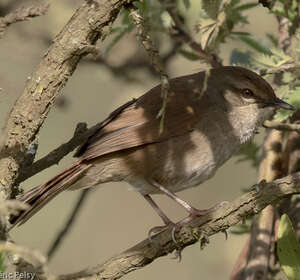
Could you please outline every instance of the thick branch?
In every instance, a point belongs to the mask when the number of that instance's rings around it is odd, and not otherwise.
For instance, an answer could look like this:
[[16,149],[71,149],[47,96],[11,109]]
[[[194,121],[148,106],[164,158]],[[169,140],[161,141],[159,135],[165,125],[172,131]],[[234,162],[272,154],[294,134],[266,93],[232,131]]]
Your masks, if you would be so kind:
[[49,7],[49,5],[43,5],[39,6],[23,7],[19,9],[10,13],[4,17],[0,18],[0,38],[2,37],[6,28],[12,24],[17,22],[24,21],[37,16],[44,15],[47,11]]
[[262,182],[254,186],[251,191],[232,202],[219,208],[208,216],[204,216],[200,217],[188,226],[182,228],[176,235],[177,244],[172,241],[171,230],[160,233],[153,237],[152,241],[146,239],[133,247],[101,264],[92,268],[88,268],[79,272],[65,275],[58,276],[58,280],[66,280],[87,278],[107,279],[118,279],[132,271],[139,269],[150,263],[159,257],[167,255],[175,250],[179,251],[188,246],[195,243],[199,240],[202,245],[206,243],[209,236],[225,230],[246,218],[247,216],[256,214],[270,204],[278,202],[281,199],[293,194],[300,193],[300,172],[283,178],[270,183]]
[[24,90],[16,102],[14,107],[11,111],[3,133],[1,144],[0,175],[2,188],[5,196],[15,197],[17,190],[12,189],[19,174],[19,171],[28,156],[35,152],[30,150],[30,145],[35,139],[38,132],[47,116],[52,105],[69,78],[75,70],[78,63],[83,56],[92,51],[94,45],[99,38],[104,38],[107,34],[110,26],[115,19],[119,11],[124,3],[133,2],[126,0],[100,0],[96,1],[85,1],[82,5],[75,13],[60,33],[54,40],[54,42],[38,66],[36,70],[28,80]]

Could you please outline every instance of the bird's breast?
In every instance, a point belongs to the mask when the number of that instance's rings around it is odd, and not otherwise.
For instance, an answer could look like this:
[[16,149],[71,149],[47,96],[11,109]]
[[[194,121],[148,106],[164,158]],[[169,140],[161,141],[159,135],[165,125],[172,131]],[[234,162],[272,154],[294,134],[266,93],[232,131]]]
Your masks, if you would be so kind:
[[189,133],[178,137],[174,137],[163,142],[149,145],[138,150],[131,154],[129,166],[133,166],[137,169],[127,177],[127,181],[132,185],[133,189],[144,194],[152,194],[158,191],[148,182],[154,180],[174,192],[178,192],[187,188],[194,187],[200,184],[213,176],[218,168],[235,152],[240,148],[240,142],[233,134],[223,133],[221,129],[217,126],[213,128],[217,131],[211,130],[207,131],[199,129],[193,131]]

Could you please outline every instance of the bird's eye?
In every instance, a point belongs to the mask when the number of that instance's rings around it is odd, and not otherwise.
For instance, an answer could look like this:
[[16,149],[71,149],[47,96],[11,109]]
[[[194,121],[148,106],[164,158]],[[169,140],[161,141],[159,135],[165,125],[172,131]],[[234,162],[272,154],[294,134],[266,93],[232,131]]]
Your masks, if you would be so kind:
[[247,89],[244,89],[242,90],[245,97],[253,97],[254,95],[254,94],[251,90],[246,88]]

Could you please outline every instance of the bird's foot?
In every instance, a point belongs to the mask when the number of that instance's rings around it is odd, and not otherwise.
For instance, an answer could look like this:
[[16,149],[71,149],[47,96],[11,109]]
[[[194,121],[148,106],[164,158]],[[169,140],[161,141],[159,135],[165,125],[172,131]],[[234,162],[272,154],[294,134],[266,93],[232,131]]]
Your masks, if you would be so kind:
[[[177,243],[175,236],[176,231],[179,231],[182,227],[195,219],[199,217],[208,215],[210,213],[215,211],[219,208],[229,203],[228,201],[223,201],[208,209],[200,210],[190,206],[191,205],[187,205],[186,209],[189,213],[189,215],[185,218],[176,223],[174,223],[166,216],[161,211],[156,204],[153,206],[156,206],[155,209],[157,212],[159,209],[159,214],[165,223],[165,225],[163,226],[157,226],[150,229],[148,233],[148,238],[152,243],[152,237],[157,234],[166,230],[170,230],[171,228],[171,233],[172,239],[174,243]],[[151,202],[151,205],[155,203],[147,197],[145,197],[147,200]]]
[[157,226],[150,229],[148,233],[148,238],[152,243],[152,237],[157,234],[166,230],[171,229],[172,241],[173,239],[174,243],[177,243],[175,237],[175,231],[180,229],[180,227],[178,227],[177,223],[170,222],[163,226]]
[[224,201],[219,203],[218,203],[214,206],[208,209],[204,209],[202,210],[192,207],[188,210],[189,214],[187,217],[176,223],[177,226],[182,226],[186,224],[199,217],[208,215],[210,213],[215,211],[219,208],[229,203],[228,201]]
[[169,229],[171,229],[171,233],[172,239],[174,243],[178,243],[175,237],[175,233],[180,230],[183,226],[187,224],[193,220],[202,216],[205,216],[212,212],[216,211],[219,208],[229,203],[228,201],[223,201],[208,209],[201,210],[191,207],[189,210],[189,215],[185,218],[176,223],[171,222],[170,220],[163,226],[157,226],[150,229],[148,233],[148,238],[151,242],[152,240],[153,235],[154,235]]

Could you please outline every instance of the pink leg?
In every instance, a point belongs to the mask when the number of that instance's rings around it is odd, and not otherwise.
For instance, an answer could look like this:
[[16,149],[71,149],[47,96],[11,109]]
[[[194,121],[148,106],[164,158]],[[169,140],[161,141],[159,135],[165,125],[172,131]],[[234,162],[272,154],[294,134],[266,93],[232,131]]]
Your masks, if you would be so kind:
[[201,216],[206,215],[211,212],[215,210],[224,204],[224,202],[222,202],[211,208],[203,210],[200,210],[193,207],[173,193],[159,184],[151,180],[151,184],[162,192],[164,193],[188,211],[189,215],[189,216],[185,218],[177,223],[176,222],[176,227],[179,227],[189,222],[195,218]]
[[149,240],[151,240],[152,234],[153,234],[166,230],[167,228],[174,227],[175,225],[166,215],[154,201],[150,196],[151,195],[143,195],[145,199],[146,199],[156,212],[161,218],[165,224],[164,226],[160,226],[154,227],[149,230],[148,235]]
[[161,218],[166,225],[173,224],[173,223],[159,207],[150,196],[151,195],[144,195],[144,197],[149,203]]

